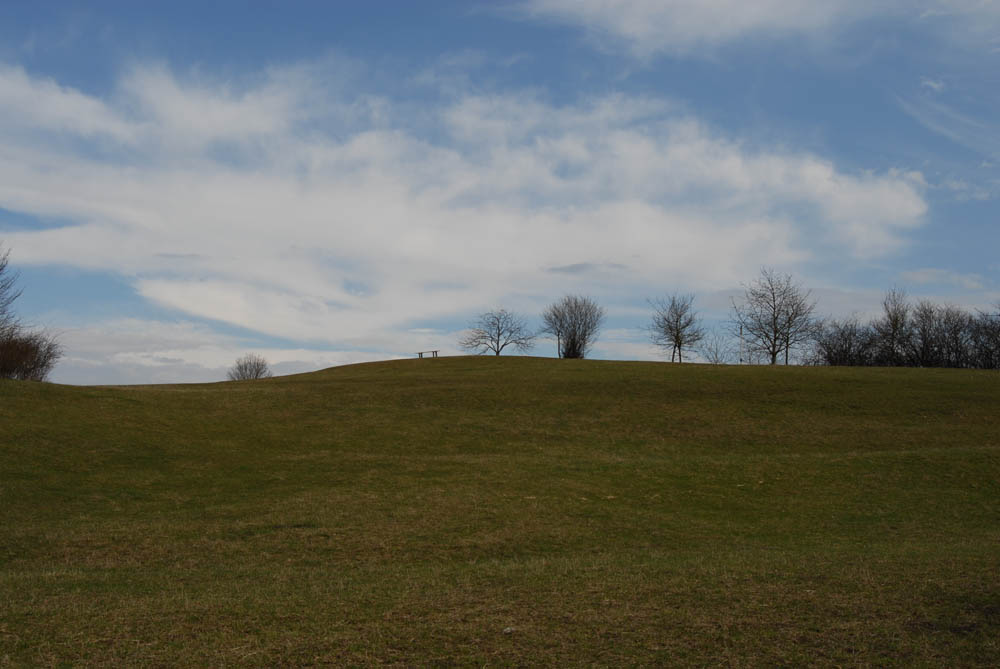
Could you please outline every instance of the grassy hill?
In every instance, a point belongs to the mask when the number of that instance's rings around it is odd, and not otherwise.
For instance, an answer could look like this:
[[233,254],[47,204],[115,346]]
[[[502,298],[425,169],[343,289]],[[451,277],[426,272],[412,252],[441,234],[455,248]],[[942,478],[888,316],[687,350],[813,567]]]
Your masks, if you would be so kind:
[[248,665],[307,664],[615,665],[664,664],[997,665],[1000,655],[1000,374],[949,370],[739,367],[484,357],[414,360],[358,365],[258,382],[142,387],[73,387],[0,381],[0,664]]

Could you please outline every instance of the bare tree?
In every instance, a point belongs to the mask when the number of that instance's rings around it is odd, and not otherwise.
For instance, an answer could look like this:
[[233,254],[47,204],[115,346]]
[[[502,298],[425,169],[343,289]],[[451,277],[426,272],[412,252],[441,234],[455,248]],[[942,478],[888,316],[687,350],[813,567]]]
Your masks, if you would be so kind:
[[4,251],[0,245],[0,329],[14,322],[14,316],[11,310],[11,305],[17,300],[21,293],[16,287],[18,276],[16,272],[11,272],[8,266],[9,254],[9,249]]
[[724,332],[717,330],[713,330],[704,337],[699,348],[699,351],[704,359],[709,363],[714,364],[728,364],[732,362],[735,356],[734,349],[731,338]]
[[909,342],[909,361],[913,366],[924,367],[936,367],[941,366],[940,336],[939,329],[939,309],[937,305],[927,299],[919,301],[912,310],[911,327]]
[[567,295],[557,302],[549,306],[542,314],[543,326],[541,333],[546,333],[556,338],[558,355],[562,358],[584,358],[597,337],[605,317],[604,309],[588,297]]
[[267,378],[272,376],[268,363],[264,357],[254,353],[249,353],[237,359],[234,365],[229,369],[227,375],[229,380],[233,381],[242,380],[251,380]]
[[523,352],[531,350],[534,345],[535,334],[530,331],[525,320],[515,313],[500,308],[480,314],[476,321],[471,324],[468,334],[458,342],[463,349],[481,354],[492,351],[498,357],[504,349],[511,346]]
[[966,368],[972,366],[974,358],[972,342],[974,317],[967,311],[954,305],[947,304],[940,307],[938,332],[943,366],[954,368]]
[[762,352],[772,365],[776,364],[779,356],[784,352],[784,363],[789,364],[789,351],[813,339],[817,320],[813,316],[816,302],[810,300],[811,293],[795,283],[790,275],[781,275],[767,267],[761,269],[760,277],[752,283],[744,286],[744,300],[739,304],[732,300],[733,323],[749,340],[751,348]]
[[973,318],[967,311],[952,305],[938,305],[928,300],[920,300],[912,310],[909,343],[909,364],[922,367],[944,367],[961,368],[969,366],[973,359]]
[[653,343],[665,350],[670,350],[671,361],[683,362],[683,350],[692,348],[705,337],[705,331],[693,307],[694,295],[679,295],[675,294],[668,297],[649,302],[654,310],[650,330],[650,336]]
[[882,304],[883,308],[883,315],[872,323],[876,339],[876,364],[888,366],[897,366],[906,364],[909,353],[912,331],[910,315],[911,310],[904,290],[894,287],[885,294]]
[[979,312],[973,319],[970,325],[971,332],[970,341],[971,354],[974,366],[981,369],[1000,369],[1000,302],[996,306],[996,313]]
[[16,287],[18,275],[9,269],[9,250],[0,249],[0,378],[37,381],[44,381],[62,355],[62,349],[54,336],[40,331],[31,331],[25,328],[10,309],[22,292]]
[[841,321],[830,319],[817,328],[812,361],[816,364],[835,366],[862,366],[871,365],[874,359],[876,338],[873,328],[869,325],[862,324],[856,316]]

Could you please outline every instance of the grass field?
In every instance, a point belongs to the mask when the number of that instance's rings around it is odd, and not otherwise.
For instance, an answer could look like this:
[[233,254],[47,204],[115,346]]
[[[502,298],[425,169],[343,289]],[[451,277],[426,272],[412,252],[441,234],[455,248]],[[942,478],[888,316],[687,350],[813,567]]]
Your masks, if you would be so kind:
[[658,665],[997,666],[1000,662],[1000,374],[949,370],[739,367],[481,357],[399,361],[359,365],[258,382],[142,387],[74,387],[0,381],[0,665]]

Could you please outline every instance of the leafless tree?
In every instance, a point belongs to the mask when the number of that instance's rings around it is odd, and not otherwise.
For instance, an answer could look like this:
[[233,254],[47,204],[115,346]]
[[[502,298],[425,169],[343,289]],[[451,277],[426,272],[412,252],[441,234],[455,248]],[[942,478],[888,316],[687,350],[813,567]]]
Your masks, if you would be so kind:
[[972,342],[974,317],[967,311],[954,305],[946,305],[940,307],[938,314],[939,320],[938,332],[940,341],[941,361],[943,366],[954,368],[966,368],[972,366],[974,357]]
[[254,353],[249,353],[237,359],[234,365],[229,369],[227,375],[229,380],[233,381],[242,380],[251,380],[267,378],[272,376],[268,363],[264,357]]
[[772,269],[764,267],[756,281],[744,286],[744,297],[742,303],[732,300],[733,323],[735,328],[742,331],[743,336],[749,338],[750,347],[764,354],[772,365],[776,364],[779,356],[784,352],[784,363],[788,364],[791,350],[810,341],[814,336],[817,321],[813,316],[816,302],[810,300],[811,292],[796,284],[790,275],[780,275]]
[[970,366],[974,357],[972,353],[973,319],[969,313],[958,307],[951,305],[938,305],[928,300],[920,300],[912,311],[909,345],[909,364],[922,367],[944,367],[961,368]]
[[815,364],[838,366],[867,366],[873,363],[875,352],[876,337],[872,327],[861,323],[857,317],[852,317],[841,321],[833,319],[823,322],[817,329],[812,361]]
[[909,353],[912,334],[911,318],[911,310],[904,290],[895,287],[886,292],[882,302],[883,315],[872,323],[876,339],[876,364],[888,366],[898,366],[906,364]]
[[996,313],[978,312],[971,322],[970,347],[974,366],[981,369],[1000,369],[1000,302],[996,306]]
[[535,334],[530,331],[525,320],[515,313],[499,308],[480,314],[475,322],[471,324],[468,334],[458,342],[463,349],[482,354],[490,351],[499,357],[504,349],[511,346],[523,352],[531,350],[534,345]]
[[908,356],[911,364],[920,367],[935,367],[940,366],[940,347],[938,306],[928,300],[920,300],[912,310],[911,327]]
[[588,297],[567,295],[557,302],[549,306],[542,314],[543,326],[541,333],[548,334],[556,338],[558,355],[562,358],[584,358],[595,340],[604,321],[605,314],[604,309]]
[[11,308],[21,292],[16,286],[18,275],[9,269],[9,250],[0,249],[0,378],[39,381],[45,380],[62,354],[62,349],[55,337],[44,332],[27,330],[16,317]]
[[861,324],[856,317],[842,321],[831,320],[824,323],[817,334],[811,360],[815,364],[838,365],[881,365],[991,369],[1000,369],[1000,304],[996,314],[980,312],[975,314],[954,305],[941,305],[925,299],[911,305],[902,290],[893,287],[884,297],[882,315],[867,324]]
[[21,292],[16,286],[18,276],[16,272],[12,272],[8,266],[9,256],[9,250],[4,250],[0,245],[0,329],[14,322],[14,316],[11,310],[11,306],[20,296]]
[[653,343],[665,351],[669,350],[671,361],[683,362],[683,352],[685,348],[691,349],[705,337],[705,331],[693,307],[694,295],[680,295],[674,294],[669,297],[649,301],[654,310],[650,330],[650,336]]
[[726,333],[719,330],[712,330],[705,336],[700,345],[699,350],[702,356],[708,363],[715,364],[728,364],[732,362],[735,356],[734,349],[731,338]]

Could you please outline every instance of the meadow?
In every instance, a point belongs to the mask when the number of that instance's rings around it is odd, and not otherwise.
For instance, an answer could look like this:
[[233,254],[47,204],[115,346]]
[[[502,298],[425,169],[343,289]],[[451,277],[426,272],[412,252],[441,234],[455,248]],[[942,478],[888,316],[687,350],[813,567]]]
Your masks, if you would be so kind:
[[79,387],[0,380],[0,665],[231,666],[323,665],[598,666],[670,665],[995,666],[1000,663],[1000,373],[978,371],[878,368],[749,367],[504,357],[457,357],[364,364],[260,381],[175,386]]

